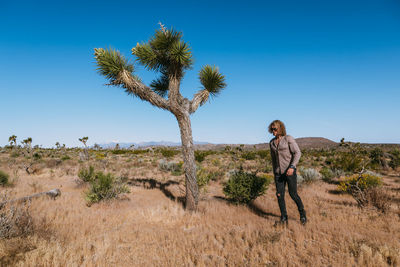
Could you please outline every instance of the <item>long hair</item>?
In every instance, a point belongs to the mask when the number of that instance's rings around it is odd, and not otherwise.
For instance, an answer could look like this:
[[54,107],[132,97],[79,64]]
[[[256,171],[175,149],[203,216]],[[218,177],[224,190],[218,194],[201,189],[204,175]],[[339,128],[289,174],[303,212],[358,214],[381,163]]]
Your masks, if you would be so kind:
[[286,136],[286,130],[285,126],[283,122],[279,120],[273,120],[268,127],[269,134],[270,133],[272,133],[272,128],[275,127],[277,128],[277,131],[278,135],[282,136]]

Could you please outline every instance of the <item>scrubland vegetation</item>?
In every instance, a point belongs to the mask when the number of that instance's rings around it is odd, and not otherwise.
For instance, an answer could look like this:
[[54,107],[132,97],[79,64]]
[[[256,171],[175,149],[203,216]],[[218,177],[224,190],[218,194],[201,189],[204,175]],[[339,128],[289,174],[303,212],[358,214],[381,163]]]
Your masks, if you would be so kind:
[[[0,266],[266,266],[400,266],[400,154],[398,146],[369,146],[343,142],[332,149],[305,149],[298,167],[299,193],[303,200],[310,221],[305,226],[301,226],[295,204],[286,193],[289,222],[288,227],[273,227],[280,214],[276,199],[269,151],[242,146],[230,146],[217,150],[196,150],[197,179],[200,190],[199,211],[192,213],[184,210],[185,190],[184,164],[179,148],[118,149],[84,148],[67,148],[58,144],[55,149],[31,147],[32,140],[27,139],[23,147],[17,145],[15,138],[10,138],[10,145],[0,149]],[[9,202],[9,200],[48,190],[58,187],[62,193],[57,199],[38,198],[28,202]]]

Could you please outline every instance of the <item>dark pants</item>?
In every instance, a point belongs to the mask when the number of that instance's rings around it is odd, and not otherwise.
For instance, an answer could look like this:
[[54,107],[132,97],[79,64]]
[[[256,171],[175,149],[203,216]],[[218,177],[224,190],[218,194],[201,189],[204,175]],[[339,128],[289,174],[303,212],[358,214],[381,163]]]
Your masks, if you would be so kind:
[[285,175],[287,174],[275,175],[276,193],[278,200],[279,207],[281,212],[281,216],[287,216],[287,214],[285,202],[285,190],[286,182],[288,185],[289,195],[295,202],[299,211],[300,215],[304,214],[304,207],[301,199],[297,193],[297,175],[295,171],[294,174],[290,176]]

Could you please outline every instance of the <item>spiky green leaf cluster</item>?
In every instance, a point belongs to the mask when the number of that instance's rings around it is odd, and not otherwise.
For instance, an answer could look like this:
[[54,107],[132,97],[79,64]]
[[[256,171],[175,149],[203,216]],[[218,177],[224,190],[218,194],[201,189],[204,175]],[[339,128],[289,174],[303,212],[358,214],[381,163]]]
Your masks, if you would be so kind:
[[171,29],[170,31],[163,28],[161,30],[157,30],[152,38],[146,43],[140,44],[138,43],[132,50],[132,54],[136,56],[138,62],[149,70],[162,73],[160,77],[152,82],[151,85],[152,89],[161,96],[166,96],[168,89],[170,77],[174,77],[180,80],[183,76],[185,70],[190,69],[193,63],[192,54],[189,45],[182,40],[182,33]]
[[97,69],[99,73],[107,78],[112,82],[116,80],[118,76],[121,71],[125,70],[131,73],[134,71],[134,67],[121,55],[119,51],[112,49],[95,48],[95,54],[94,52],[95,57],[98,67]]
[[150,85],[150,86],[153,90],[155,92],[161,96],[164,97],[166,97],[168,90],[169,83],[169,79],[166,75],[162,75],[157,79],[152,81],[152,82]]
[[199,75],[200,81],[204,88],[206,90],[213,96],[215,96],[219,94],[222,90],[222,89],[226,87],[225,78],[225,76],[218,72],[220,71],[214,66],[206,65],[200,70]]

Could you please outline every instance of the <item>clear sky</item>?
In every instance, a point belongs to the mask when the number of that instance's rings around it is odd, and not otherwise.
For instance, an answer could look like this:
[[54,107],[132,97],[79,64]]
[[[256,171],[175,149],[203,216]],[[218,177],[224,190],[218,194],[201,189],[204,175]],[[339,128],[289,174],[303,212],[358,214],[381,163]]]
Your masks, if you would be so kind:
[[[354,1],[349,0],[283,1],[90,1],[12,1],[0,0],[0,145],[5,145],[12,134],[18,135],[18,141],[32,136],[34,145],[53,146],[57,141],[68,146],[78,146],[78,137],[89,136],[88,144],[109,142],[174,141],[180,141],[178,125],[173,115],[127,95],[119,88],[104,86],[107,81],[96,73],[93,55],[93,48],[110,46],[119,50],[134,62],[130,50],[138,42],[147,41],[157,28],[159,22],[183,32],[185,41],[190,42],[195,60],[194,68],[186,74],[181,89],[183,95],[190,98],[200,87],[198,72],[204,64],[215,64],[226,77],[227,87],[221,94],[199,109],[191,118],[194,140],[216,143],[262,143],[272,138],[266,131],[268,122],[277,119],[284,121],[290,134],[295,137],[325,137],[338,142],[343,136],[348,141],[400,143],[400,4],[398,0]],[[156,76],[140,67],[137,72],[147,84]]]

